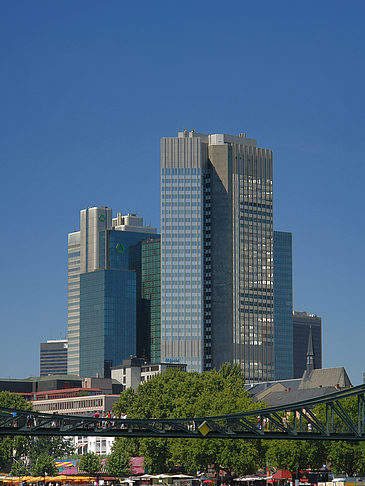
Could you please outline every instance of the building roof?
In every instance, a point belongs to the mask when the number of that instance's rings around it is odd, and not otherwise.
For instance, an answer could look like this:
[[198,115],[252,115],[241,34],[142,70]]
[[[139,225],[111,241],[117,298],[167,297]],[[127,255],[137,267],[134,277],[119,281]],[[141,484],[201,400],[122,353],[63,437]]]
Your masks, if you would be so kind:
[[351,382],[344,367],[337,368],[317,369],[309,371],[305,371],[301,379],[283,380],[253,385],[249,388],[245,387],[252,397],[254,401],[262,401],[269,406],[280,406],[300,401],[323,396],[352,386]]
[[263,398],[258,400],[262,400],[266,405],[271,406],[277,406],[286,405],[297,402],[327,395],[336,391],[335,387],[324,387],[320,388],[302,389],[298,390],[282,391],[269,393]]
[[331,368],[315,369],[309,372],[305,372],[298,389],[304,389],[333,386],[337,389],[341,388],[347,388],[353,386],[344,367],[338,367],[336,368]]

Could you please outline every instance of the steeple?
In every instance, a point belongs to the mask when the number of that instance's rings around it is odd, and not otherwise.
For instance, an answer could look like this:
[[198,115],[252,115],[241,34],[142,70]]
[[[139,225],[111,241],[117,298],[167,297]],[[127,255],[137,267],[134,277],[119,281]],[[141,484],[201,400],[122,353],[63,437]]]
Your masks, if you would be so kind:
[[315,369],[315,356],[313,342],[312,330],[312,326],[310,326],[308,342],[308,345],[306,359],[306,372],[309,373]]

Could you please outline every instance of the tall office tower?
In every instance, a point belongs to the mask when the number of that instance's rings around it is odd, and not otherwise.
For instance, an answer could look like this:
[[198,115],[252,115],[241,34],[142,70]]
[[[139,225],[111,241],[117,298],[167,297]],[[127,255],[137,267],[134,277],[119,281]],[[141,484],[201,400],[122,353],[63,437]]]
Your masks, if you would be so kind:
[[163,138],[161,144],[161,186],[162,193],[161,212],[162,220],[161,263],[161,360],[188,364],[188,370],[202,371],[220,367],[225,361],[240,364],[248,382],[267,380],[274,378],[273,319],[273,225],[272,151],[258,148],[255,140],[246,138],[245,134],[234,136],[222,134],[206,135],[184,130],[175,138]]
[[69,339],[68,372],[82,376],[109,376],[111,366],[118,364],[132,354],[143,353],[144,328],[141,289],[141,241],[156,236],[156,228],[143,226],[143,218],[131,214],[124,216],[120,213],[112,220],[112,209],[105,207],[94,207],[80,211],[80,231],[69,234],[69,298],[68,333]]
[[67,340],[63,339],[64,340],[48,340],[44,343],[40,343],[40,376],[55,375],[67,375]]
[[314,369],[322,368],[322,319],[314,314],[309,314],[306,312],[295,312],[293,314],[293,368],[294,378],[301,378],[306,368],[307,354],[310,331],[311,329],[314,351]]
[[145,307],[145,321],[148,327],[147,359],[152,363],[161,363],[161,240],[155,238],[142,242],[142,265],[141,269],[142,275],[142,297]]
[[68,345],[67,366],[68,374],[77,375],[79,374],[79,358],[80,324],[80,231],[76,231],[68,234]]
[[274,250],[274,341],[275,363],[275,378],[276,380],[293,378],[293,302],[292,279],[292,234],[288,232],[284,232],[274,231],[274,242],[273,246]]

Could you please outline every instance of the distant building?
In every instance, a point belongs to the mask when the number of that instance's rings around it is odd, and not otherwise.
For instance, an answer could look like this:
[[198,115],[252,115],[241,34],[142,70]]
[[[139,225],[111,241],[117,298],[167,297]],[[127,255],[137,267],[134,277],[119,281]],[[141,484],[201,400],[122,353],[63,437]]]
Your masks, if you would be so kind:
[[274,241],[273,245],[274,251],[274,341],[275,367],[275,380],[294,378],[293,368],[293,311],[292,258],[292,233],[286,232],[274,231]]
[[58,398],[39,400],[33,400],[32,403],[34,411],[48,413],[56,412],[62,415],[80,415],[91,416],[94,412],[98,412],[103,415],[105,413],[112,410],[113,404],[119,400],[121,394],[113,395],[107,395],[103,394],[97,395],[85,395],[76,397]]
[[244,386],[255,402],[262,401],[268,406],[281,406],[300,401],[324,396],[342,389],[348,388],[352,386],[351,382],[344,367],[337,367],[339,368],[317,369],[313,370],[301,378],[260,383]]
[[147,359],[152,363],[159,363],[161,360],[161,239],[150,239],[142,242],[141,288],[141,294],[145,308],[144,323],[146,331],[145,334],[145,339],[147,339],[144,344],[147,351]]
[[84,209],[80,214],[80,231],[68,234],[68,338],[69,342],[68,359],[68,372],[77,374],[82,377],[93,376],[110,377],[110,368],[120,363],[132,354],[147,356],[148,352],[143,303],[141,295],[141,242],[150,238],[159,238],[155,228],[143,225],[143,218],[133,214],[123,215],[119,212],[116,218],[112,218],[112,210],[104,206]]
[[61,340],[48,340],[44,343],[40,343],[40,376],[53,375],[63,375],[67,374],[67,339]]
[[120,394],[124,387],[118,381],[110,379],[98,378],[93,377],[82,380],[80,377],[72,375],[49,375],[42,377],[31,377],[23,379],[4,379],[0,378],[0,391],[8,391],[12,393],[19,393],[29,400],[45,400],[51,398],[70,398],[82,395],[103,394]]
[[322,322],[321,318],[314,314],[307,314],[307,312],[295,312],[293,314],[293,371],[294,378],[301,378],[306,368],[306,364],[308,345],[310,330],[311,329],[313,339],[314,359],[314,369],[322,368]]
[[133,357],[123,361],[122,365],[112,368],[111,373],[112,378],[119,381],[121,383],[127,388],[131,387],[135,389],[140,385],[152,378],[155,375],[163,373],[172,368],[177,368],[186,371],[187,366],[184,364],[160,363],[145,363],[143,359]]

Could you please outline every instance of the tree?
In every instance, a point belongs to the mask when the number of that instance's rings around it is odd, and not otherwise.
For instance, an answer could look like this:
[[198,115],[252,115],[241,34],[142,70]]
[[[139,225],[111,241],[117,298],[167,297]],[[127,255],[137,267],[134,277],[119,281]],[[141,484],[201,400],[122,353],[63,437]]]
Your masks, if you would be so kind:
[[365,464],[363,459],[365,450],[364,444],[360,444],[346,441],[339,441],[331,443],[329,451],[328,458],[331,463],[331,470],[337,474],[343,473],[351,477],[357,472],[361,472],[364,468]]
[[320,441],[290,440],[273,440],[268,442],[266,457],[267,463],[277,469],[287,469],[291,471],[295,471],[299,468],[306,468],[317,469],[321,467],[324,462],[326,462],[327,454],[326,445]]
[[72,441],[72,439],[55,436],[51,436],[49,437],[41,437],[35,438],[30,447],[29,452],[30,458],[32,463],[36,462],[38,456],[42,454],[46,454],[54,458],[58,458],[73,454],[74,452],[74,447]]
[[83,455],[80,460],[79,467],[81,470],[86,472],[92,475],[95,475],[99,470],[100,472],[101,464],[101,458],[94,453],[88,453],[84,455]]
[[[3,470],[10,471],[12,464],[18,460],[27,453],[30,442],[28,438],[20,436],[13,437],[5,436],[0,438],[0,465]],[[31,410],[32,406],[30,402],[29,402],[19,395],[11,393],[3,390],[0,394],[0,406],[12,410]]]
[[116,445],[113,449],[111,454],[107,457],[107,467],[108,473],[115,477],[125,477],[131,475],[131,461],[130,457],[126,451],[122,448]]
[[11,469],[11,474],[14,476],[18,476],[18,477],[22,476],[27,475],[28,471],[23,461],[17,461],[19,462],[14,462]]
[[[166,373],[158,375],[138,387],[137,391],[130,389],[122,392],[120,400],[114,408],[117,413],[127,413],[128,418],[172,418],[176,417],[191,418],[190,428],[196,426],[194,418],[199,417],[227,414],[260,408],[261,404],[253,402],[251,398],[244,388],[244,378],[240,367],[225,363],[219,371],[214,370],[202,373],[191,372],[187,373],[177,369],[170,369]],[[174,471],[176,464],[184,464],[186,472],[194,472],[198,469],[205,470],[213,464],[217,472],[222,466],[229,472],[233,471],[243,473],[253,472],[259,466],[259,456],[258,452],[259,442],[255,441],[232,441],[212,439],[207,438],[203,440],[189,439],[140,439],[133,444],[139,455],[145,457],[145,464],[151,472]],[[255,416],[250,420],[255,424]]]
[[35,463],[32,467],[32,473],[36,476],[47,476],[45,475],[53,476],[57,474],[58,470],[55,464],[54,460],[50,455],[46,454],[40,454],[37,458],[36,462]]

